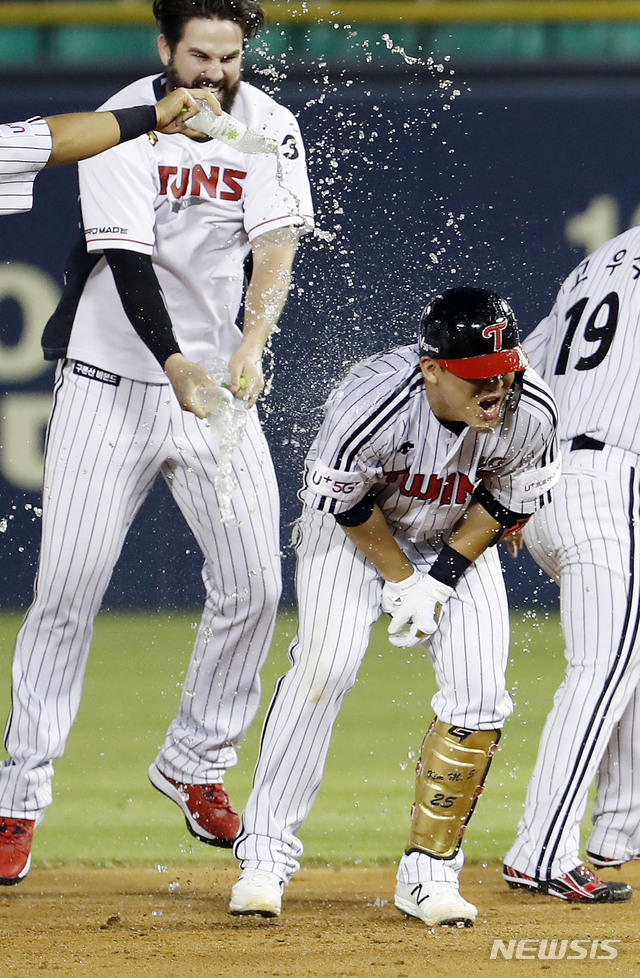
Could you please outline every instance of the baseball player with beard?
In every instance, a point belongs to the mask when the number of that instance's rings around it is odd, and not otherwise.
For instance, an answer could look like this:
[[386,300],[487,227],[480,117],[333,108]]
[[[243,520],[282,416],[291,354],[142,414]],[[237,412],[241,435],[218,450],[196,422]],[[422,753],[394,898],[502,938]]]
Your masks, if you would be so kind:
[[527,352],[559,401],[563,474],[551,504],[526,527],[525,544],[541,567],[560,585],[561,617],[567,667],[543,731],[516,839],[505,857],[504,878],[512,885],[572,900],[615,901],[632,895],[625,883],[605,883],[582,862],[580,828],[594,777],[597,789],[592,813],[593,829],[586,843],[587,860],[598,868],[617,866],[640,855],[640,758],[638,754],[640,714],[640,404],[640,342],[638,326],[640,303],[640,227],[634,227],[602,245],[575,268],[562,284],[551,311],[526,340]]
[[[53,760],[61,756],[79,705],[93,622],[130,525],[158,475],[162,475],[204,553],[205,605],[177,715],[148,774],[154,786],[179,806],[193,835],[208,844],[231,846],[240,824],[222,784],[226,769],[236,762],[235,746],[253,719],[260,698],[259,671],[270,645],[280,591],[279,502],[274,471],[255,407],[249,410],[244,438],[233,454],[233,519],[225,521],[215,484],[221,448],[206,423],[197,387],[212,383],[201,362],[219,356],[230,364],[232,393],[254,404],[263,387],[262,354],[286,300],[299,235],[312,227],[312,206],[302,141],[294,116],[270,97],[240,80],[244,47],[264,15],[256,0],[155,0],[154,11],[160,28],[159,53],[167,74],[134,82],[102,106],[108,111],[142,103],[154,106],[168,89],[205,87],[242,122],[274,139],[280,148],[280,167],[275,155],[247,156],[217,140],[164,134],[136,138],[80,165],[80,187],[85,241],[74,255],[61,302],[44,331],[45,356],[59,359],[45,457],[42,541],[35,596],[19,634],[13,664],[12,708],[5,741],[10,758],[0,769],[0,884],[14,884],[29,872],[32,832],[52,799]],[[254,267],[245,293],[243,331],[235,325],[243,293],[244,261],[251,252]]]
[[297,551],[298,633],[289,650],[293,668],[279,681],[265,721],[253,787],[234,850],[243,870],[231,894],[230,913],[279,915],[284,886],[298,868],[302,845],[296,836],[319,790],[331,733],[344,695],[352,686],[369,641],[371,627],[382,612],[390,613],[389,639],[400,648],[426,642],[439,687],[431,703],[436,715],[422,744],[409,840],[398,870],[395,903],[400,910],[430,925],[473,925],[478,910],[459,894],[458,877],[463,861],[461,840],[512,706],[505,682],[508,647],[507,598],[495,542],[509,529],[521,524],[547,500],[559,473],[555,401],[520,349],[515,317],[507,302],[487,290],[457,287],[431,300],[422,315],[418,344],[375,356],[355,367],[327,401],[325,419],[308,455]]
[[[198,112],[200,107],[193,94],[203,97],[202,89],[191,93],[182,88],[177,88],[154,105],[133,106],[109,112],[84,112],[33,118],[19,122],[0,124],[0,215],[25,212],[31,209],[33,201],[33,184],[38,173],[45,167],[82,160],[153,129],[168,133],[199,134],[187,127],[186,122]],[[218,114],[220,109],[214,96],[207,95],[213,109]]]

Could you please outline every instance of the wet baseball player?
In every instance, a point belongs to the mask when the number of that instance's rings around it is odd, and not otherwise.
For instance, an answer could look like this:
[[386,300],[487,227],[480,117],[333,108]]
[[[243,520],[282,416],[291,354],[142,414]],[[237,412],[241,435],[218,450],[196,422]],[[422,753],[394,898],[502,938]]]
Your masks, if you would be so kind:
[[[53,761],[62,754],[79,704],[94,620],[129,528],[157,476],[162,475],[204,554],[205,605],[177,715],[148,774],[154,786],[180,808],[192,833],[203,842],[230,847],[240,823],[223,786],[224,772],[237,761],[235,747],[255,715],[260,695],[259,671],[270,645],[280,591],[279,500],[274,470],[255,406],[247,410],[245,434],[231,457],[231,475],[238,487],[224,500],[215,488],[222,448],[204,418],[196,386],[211,383],[202,362],[218,356],[230,364],[232,392],[254,404],[263,387],[262,354],[287,297],[299,235],[312,227],[312,203],[301,136],[293,113],[240,78],[245,44],[262,21],[262,8],[253,0],[156,0],[154,11],[160,27],[159,52],[167,73],[134,82],[105,103],[108,111],[142,103],[154,106],[168,89],[208,87],[215,98],[241,121],[276,141],[279,154],[248,156],[216,139],[161,134],[133,139],[79,165],[85,243],[76,252],[60,304],[44,331],[45,356],[58,359],[52,414],[46,440],[41,549],[35,595],[19,634],[13,662],[12,708],[5,739],[9,759],[0,769],[0,884],[15,883],[29,871],[32,832],[52,799]],[[236,325],[249,252],[254,264],[244,296],[243,329]]]
[[525,544],[543,569],[560,585],[561,617],[567,667],[542,734],[516,840],[506,855],[504,873],[508,883],[571,900],[613,902],[630,898],[632,889],[622,882],[604,882],[582,862],[580,829],[594,777],[598,786],[592,813],[593,829],[586,843],[587,859],[597,867],[616,866],[640,854],[640,756],[638,752],[640,655],[640,433],[638,312],[640,308],[640,227],[635,227],[602,245],[572,271],[561,287],[551,311],[525,341],[530,358],[554,392],[559,404],[563,474],[551,505],[533,519],[524,532]]
[[308,455],[297,546],[298,632],[289,650],[293,667],[278,683],[266,717],[253,786],[234,851],[243,870],[231,894],[231,914],[279,914],[284,886],[298,868],[302,845],[296,836],[319,790],[333,724],[367,648],[371,627],[382,612],[390,613],[390,644],[404,648],[426,642],[439,687],[431,703],[436,715],[422,744],[409,840],[398,870],[395,904],[403,912],[431,925],[473,925],[478,910],[458,893],[458,875],[463,862],[461,840],[512,705],[505,681],[508,646],[507,601],[496,544],[504,532],[522,523],[547,500],[560,468],[555,438],[556,407],[547,387],[530,368],[520,347],[516,320],[508,303],[493,292],[470,287],[452,289],[430,300],[421,318],[418,343],[372,357],[355,367],[328,399],[324,421]]
[[0,215],[24,212],[31,209],[33,201],[33,184],[38,173],[45,167],[82,160],[149,131],[196,133],[187,127],[186,122],[201,110],[194,94],[207,99],[216,113],[220,114],[220,108],[213,95],[202,91],[188,92],[183,88],[177,88],[153,105],[134,106],[107,112],[85,112],[32,118],[24,121],[0,124]]

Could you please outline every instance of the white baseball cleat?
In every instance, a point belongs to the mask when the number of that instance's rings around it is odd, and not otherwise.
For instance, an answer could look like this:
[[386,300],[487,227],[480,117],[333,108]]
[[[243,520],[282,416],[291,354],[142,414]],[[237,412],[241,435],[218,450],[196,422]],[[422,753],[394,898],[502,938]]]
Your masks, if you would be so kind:
[[402,913],[419,918],[428,926],[447,926],[468,927],[473,926],[478,911],[476,907],[462,898],[459,892],[457,883],[441,881],[433,881],[424,883],[412,884],[397,883],[395,894],[395,905]]
[[267,917],[274,917],[280,915],[285,882],[273,873],[258,869],[245,868],[242,872],[238,880],[232,889],[229,907],[229,912],[234,915],[244,915],[252,914]]

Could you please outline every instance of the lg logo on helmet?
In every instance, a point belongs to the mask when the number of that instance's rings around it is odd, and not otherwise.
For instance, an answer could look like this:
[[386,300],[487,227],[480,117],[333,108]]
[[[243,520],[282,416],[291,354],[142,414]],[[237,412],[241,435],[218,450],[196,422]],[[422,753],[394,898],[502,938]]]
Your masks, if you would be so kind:
[[507,325],[507,321],[506,319],[490,325],[483,328],[482,333],[483,338],[490,340],[493,334],[494,352],[498,352],[502,350],[502,334]]

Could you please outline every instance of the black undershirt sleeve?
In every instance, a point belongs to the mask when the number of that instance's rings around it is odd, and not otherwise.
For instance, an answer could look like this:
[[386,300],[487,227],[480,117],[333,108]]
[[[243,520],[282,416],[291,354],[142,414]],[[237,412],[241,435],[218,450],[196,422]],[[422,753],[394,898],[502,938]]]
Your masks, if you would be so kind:
[[136,252],[122,249],[105,249],[104,254],[112,272],[115,284],[125,312],[137,333],[163,368],[168,357],[181,351],[173,331],[172,324],[150,256]]
[[518,514],[509,510],[493,497],[484,486],[480,485],[474,490],[473,497],[488,512],[490,516],[504,528],[509,529],[528,519],[528,515]]
[[342,526],[358,526],[364,524],[371,516],[373,512],[375,504],[375,493],[369,492],[365,497],[349,510],[334,515],[337,522]]

